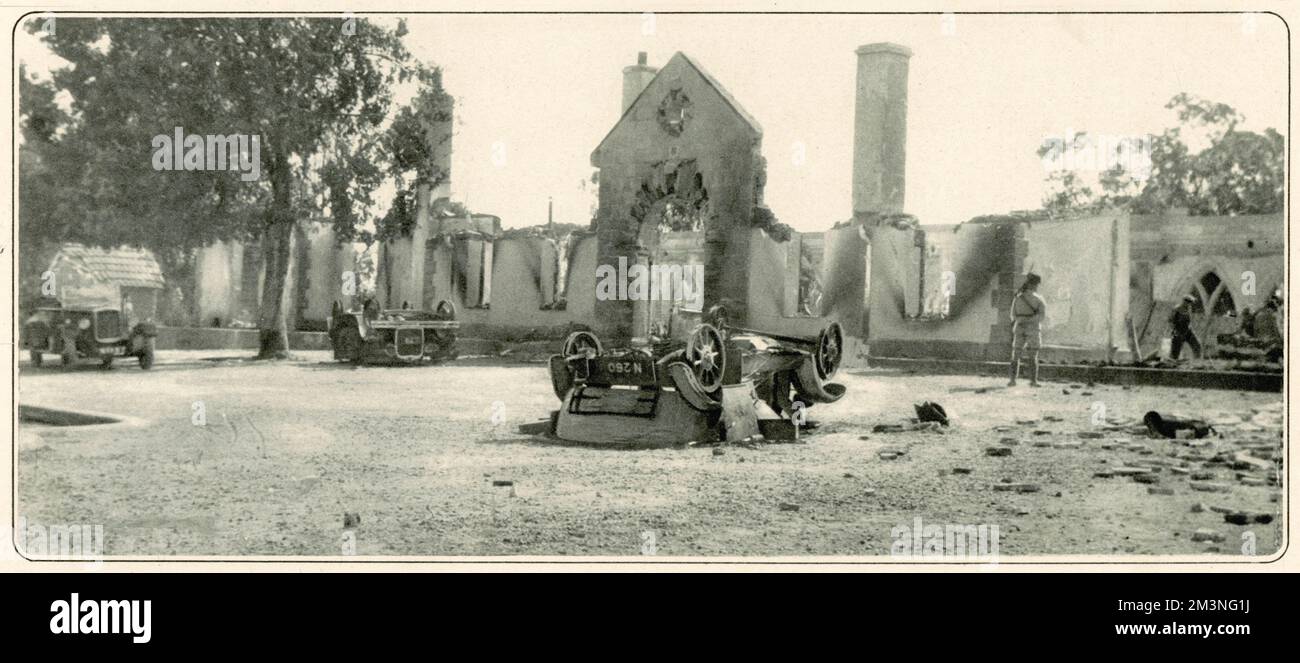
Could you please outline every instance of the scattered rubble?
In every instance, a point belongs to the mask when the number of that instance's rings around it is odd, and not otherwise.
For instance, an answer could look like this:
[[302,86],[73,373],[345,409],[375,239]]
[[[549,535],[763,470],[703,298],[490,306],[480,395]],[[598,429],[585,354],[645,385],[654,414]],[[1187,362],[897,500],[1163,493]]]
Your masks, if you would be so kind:
[[1129,476],[1147,474],[1151,472],[1150,468],[1125,466],[1119,466],[1112,469],[1111,472],[1116,475],[1123,476]]
[[929,421],[927,422],[915,422],[903,424],[878,424],[872,427],[872,433],[894,433],[924,431],[941,432],[944,425],[938,422]]
[[949,426],[949,418],[944,408],[939,404],[929,401],[924,401],[921,403],[913,405],[914,409],[920,422],[933,422],[938,423],[943,426]]
[[1250,513],[1238,511],[1224,513],[1224,522],[1237,525],[1248,525],[1252,523],[1265,524],[1270,524],[1273,520],[1273,515],[1264,513]]
[[1004,482],[992,485],[995,491],[1005,492],[1012,491],[1020,493],[1035,493],[1040,491],[1040,487],[1036,484],[1028,483],[1015,483],[1005,479]]
[[1193,533],[1192,538],[1193,541],[1202,542],[1213,542],[1218,543],[1226,540],[1226,536],[1216,531],[1208,529],[1198,529]]

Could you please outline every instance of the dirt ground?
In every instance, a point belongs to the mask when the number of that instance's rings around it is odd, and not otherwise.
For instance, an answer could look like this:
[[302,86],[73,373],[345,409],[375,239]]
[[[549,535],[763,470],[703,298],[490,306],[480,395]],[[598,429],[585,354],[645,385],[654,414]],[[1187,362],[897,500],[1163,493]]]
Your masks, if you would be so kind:
[[[1282,395],[1061,383],[1006,389],[1001,378],[921,375],[874,370],[840,374],[849,394],[842,401],[808,411],[821,427],[798,443],[634,449],[576,445],[518,434],[517,425],[544,418],[557,407],[545,366],[474,358],[436,367],[354,367],[332,363],[326,353],[299,353],[293,361],[212,360],[211,352],[165,352],[152,372],[125,363],[109,372],[96,367],[21,369],[19,403],[102,412],[133,418],[107,427],[44,427],[22,424],[17,442],[17,513],[33,524],[103,524],[106,555],[340,555],[352,540],[358,555],[740,556],[884,556],[897,546],[900,525],[997,525],[1000,556],[1048,554],[1242,554],[1248,539],[1259,556],[1276,552],[1281,536],[1281,492],[1265,464],[1213,462],[1235,452],[1280,456]],[[1147,409],[1219,419],[1220,436],[1207,443],[1151,439],[1130,430]],[[872,432],[875,424],[908,422],[914,401],[940,402],[954,420],[947,431]],[[1223,511],[1246,512],[1248,525],[1226,523]],[[1196,530],[1211,530],[1221,541],[1193,541]],[[344,531],[344,513],[361,517],[349,534]],[[1010,456],[987,456],[993,446],[1010,447]],[[997,489],[1004,483],[1029,483],[1021,491]],[[1192,490],[1210,481],[1222,493]]]

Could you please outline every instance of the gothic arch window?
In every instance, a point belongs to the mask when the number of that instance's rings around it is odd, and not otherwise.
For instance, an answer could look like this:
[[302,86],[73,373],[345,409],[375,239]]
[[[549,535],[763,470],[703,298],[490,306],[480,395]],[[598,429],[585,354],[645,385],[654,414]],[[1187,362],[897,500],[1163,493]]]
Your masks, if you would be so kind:
[[1194,313],[1207,313],[1214,316],[1221,316],[1234,314],[1236,309],[1234,300],[1227,285],[1214,270],[1209,270],[1193,285],[1189,293],[1195,300],[1192,307]]

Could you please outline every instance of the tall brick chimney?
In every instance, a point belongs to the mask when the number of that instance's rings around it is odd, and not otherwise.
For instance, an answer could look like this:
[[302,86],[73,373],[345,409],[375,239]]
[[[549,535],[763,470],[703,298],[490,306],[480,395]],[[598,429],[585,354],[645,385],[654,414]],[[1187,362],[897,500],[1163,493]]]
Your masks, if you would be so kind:
[[871,212],[890,213],[903,212],[904,202],[908,68],[912,51],[906,47],[888,42],[862,45],[856,51],[858,59],[856,82],[856,98],[852,194],[854,214]]
[[624,114],[657,73],[657,68],[647,65],[647,52],[639,52],[637,64],[628,66],[623,69],[623,81],[622,104],[620,114]]

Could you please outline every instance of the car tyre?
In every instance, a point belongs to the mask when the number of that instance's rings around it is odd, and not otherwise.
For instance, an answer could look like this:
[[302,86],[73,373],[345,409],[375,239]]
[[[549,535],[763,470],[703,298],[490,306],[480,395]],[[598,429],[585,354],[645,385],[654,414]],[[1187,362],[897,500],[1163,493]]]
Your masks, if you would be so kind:
[[37,350],[30,350],[30,356],[31,364],[35,367],[40,368],[43,364],[43,356],[41,351]]

